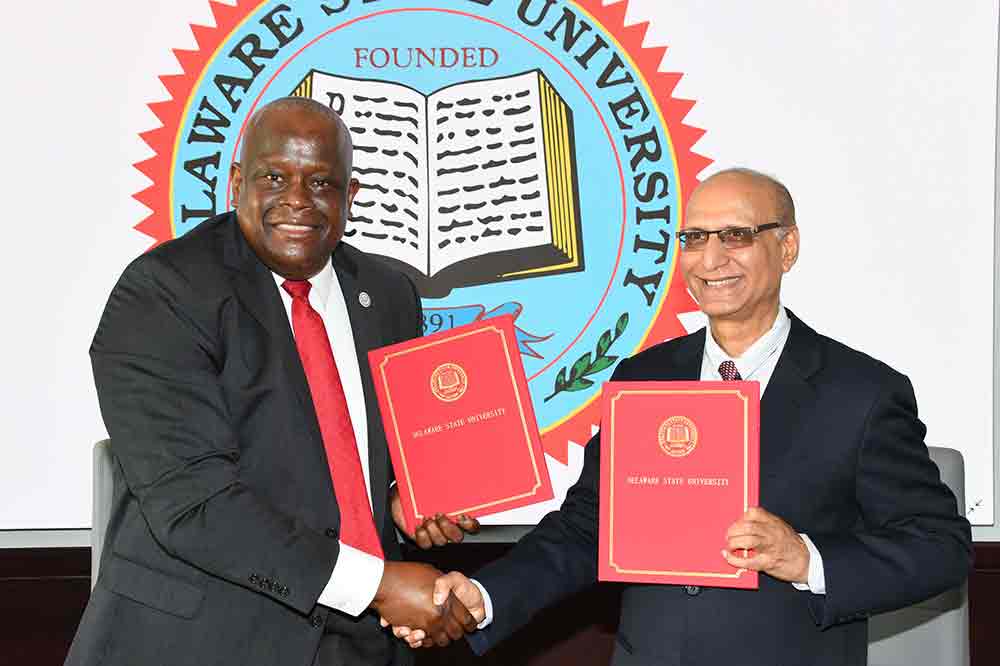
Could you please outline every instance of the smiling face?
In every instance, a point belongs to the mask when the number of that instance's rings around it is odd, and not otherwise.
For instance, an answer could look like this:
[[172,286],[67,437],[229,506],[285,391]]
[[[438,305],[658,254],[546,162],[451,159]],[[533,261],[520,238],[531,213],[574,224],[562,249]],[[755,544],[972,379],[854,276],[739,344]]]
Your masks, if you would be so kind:
[[[685,282],[702,310],[707,314],[714,327],[723,322],[736,324],[761,334],[769,328],[777,313],[782,275],[793,267],[798,255],[799,239],[797,226],[766,231],[757,235],[749,247],[726,250],[716,235],[711,235],[705,248],[694,251],[681,251],[679,261]],[[754,227],[780,220],[778,200],[773,185],[763,178],[736,172],[724,172],[702,183],[691,196],[687,208],[684,228],[712,231],[732,227]]]
[[231,176],[239,226],[247,241],[259,258],[274,272],[288,279],[305,280],[318,273],[326,264],[343,234],[348,211],[358,188],[358,182],[351,178],[351,146],[346,129],[336,116],[316,103],[294,100],[280,100],[261,109],[249,123],[240,160],[231,167]]

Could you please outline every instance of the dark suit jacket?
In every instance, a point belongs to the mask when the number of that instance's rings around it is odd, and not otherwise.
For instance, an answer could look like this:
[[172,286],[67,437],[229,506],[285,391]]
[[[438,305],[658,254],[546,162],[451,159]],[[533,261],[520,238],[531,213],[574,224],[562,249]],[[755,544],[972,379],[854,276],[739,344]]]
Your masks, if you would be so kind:
[[[753,665],[865,665],[867,649],[867,615],[911,604],[962,582],[971,563],[970,526],[956,511],[956,502],[928,456],[910,382],[886,365],[819,334],[791,315],[791,331],[761,403],[761,505],[811,537],[823,557],[827,594],[822,596],[795,590],[792,585],[761,574],[759,591],[643,585],[628,586],[624,589],[615,664]],[[551,513],[505,557],[475,575],[492,596],[495,620],[490,627],[469,637],[478,653],[504,639],[541,608],[595,581],[599,484],[599,437],[587,444],[583,473],[558,512]],[[705,330],[661,344],[622,362],[613,374],[616,380],[698,380],[706,335]],[[650,507],[649,528],[656,531],[658,507]]]
[[[330,576],[339,553],[340,518],[310,393],[275,280],[244,240],[232,212],[202,223],[197,229],[136,259],[125,271],[109,299],[90,351],[98,394],[117,464],[114,503],[98,581],[67,659],[67,665],[310,665],[326,623],[340,634],[348,663],[385,664],[401,649],[370,612],[357,619],[315,604]],[[391,468],[367,360],[367,350],[417,336],[421,326],[419,298],[408,279],[342,242],[333,255],[334,268],[345,296],[359,358],[368,415],[369,458],[375,520],[388,558],[400,557],[387,501]],[[370,308],[359,305],[360,291],[370,294]]]

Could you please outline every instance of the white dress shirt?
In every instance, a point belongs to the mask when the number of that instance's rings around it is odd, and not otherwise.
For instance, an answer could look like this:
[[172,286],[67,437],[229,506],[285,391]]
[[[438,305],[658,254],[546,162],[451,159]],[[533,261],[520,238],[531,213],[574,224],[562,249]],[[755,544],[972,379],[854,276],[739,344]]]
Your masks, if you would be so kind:
[[[763,396],[789,335],[791,322],[783,306],[779,306],[778,314],[771,328],[755,342],[739,357],[730,357],[715,340],[710,330],[706,330],[706,338],[700,376],[700,381],[722,380],[719,370],[720,364],[728,359],[734,362],[743,380],[750,381],[758,381],[760,385],[760,396]],[[807,578],[807,583],[792,583],[795,588],[803,591],[808,590],[815,594],[825,594],[825,578],[822,559],[818,550],[806,534],[800,534],[810,554]],[[479,582],[472,580],[483,595],[486,614],[484,619],[477,627],[481,629],[492,623],[493,617],[492,603],[489,594]]]
[[[320,314],[327,333],[343,388],[354,432],[370,505],[372,501],[368,448],[367,414],[359,363],[347,306],[331,261],[320,272],[309,280],[312,286],[309,295],[310,305]],[[329,582],[319,596],[318,603],[355,616],[360,615],[373,600],[384,571],[384,561],[380,558],[350,546],[340,541],[340,552]],[[286,279],[272,272],[291,328],[292,297],[280,286]]]

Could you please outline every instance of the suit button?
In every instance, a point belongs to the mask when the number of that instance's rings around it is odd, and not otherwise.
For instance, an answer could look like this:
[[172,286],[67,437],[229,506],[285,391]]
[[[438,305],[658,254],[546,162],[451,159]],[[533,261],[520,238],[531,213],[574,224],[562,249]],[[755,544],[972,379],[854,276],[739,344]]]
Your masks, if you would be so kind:
[[310,619],[310,623],[312,627],[317,628],[323,625],[324,622],[322,617],[318,614],[314,614]]
[[325,531],[325,535],[330,538],[337,538],[338,536],[337,531],[331,528],[327,528]]
[[259,581],[259,577],[255,574],[251,574],[249,577],[249,581],[253,584],[257,585]]
[[685,590],[686,594],[690,596],[696,596],[700,594],[701,590],[700,586],[686,585]]

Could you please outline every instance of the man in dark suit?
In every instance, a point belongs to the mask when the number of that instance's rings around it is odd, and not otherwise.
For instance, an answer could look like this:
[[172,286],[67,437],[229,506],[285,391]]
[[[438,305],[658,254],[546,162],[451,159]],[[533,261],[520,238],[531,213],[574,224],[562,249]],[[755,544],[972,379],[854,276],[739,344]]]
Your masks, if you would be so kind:
[[[240,160],[230,171],[236,212],[221,215],[132,262],[112,292],[91,348],[96,386],[117,463],[114,503],[99,578],[66,661],[67,665],[263,665],[398,664],[412,661],[407,651],[378,620],[424,624],[441,644],[476,624],[455,599],[436,606],[431,601],[432,585],[440,572],[427,565],[401,562],[390,510],[392,472],[367,362],[367,350],[421,335],[420,301],[409,280],[340,241],[358,182],[351,177],[351,141],[338,115],[312,100],[288,98],[264,106],[248,123]],[[444,519],[422,527],[422,541],[462,538],[459,528]]]
[[[614,380],[758,380],[761,385],[761,507],[752,508],[719,537],[720,554],[733,566],[760,571],[759,591],[663,585],[630,585],[624,589],[619,633],[613,663],[620,666],[650,664],[781,666],[867,664],[867,615],[907,605],[962,583],[971,563],[970,528],[927,453],[912,389],[907,378],[880,362],[813,331],[779,303],[780,280],[798,258],[799,238],[791,196],[782,184],[755,171],[736,169],[719,173],[700,185],[689,199],[679,261],[687,285],[710,321],[708,329],[654,346],[619,364]],[[474,582],[455,572],[438,581],[437,594],[457,593],[485,628],[468,638],[479,654],[513,633],[540,609],[596,580],[599,470],[599,437],[587,444],[583,473],[559,511],[551,513],[506,556],[478,572]],[[649,530],[658,530],[657,516],[670,507],[649,507]],[[396,629],[415,645],[425,632]]]

